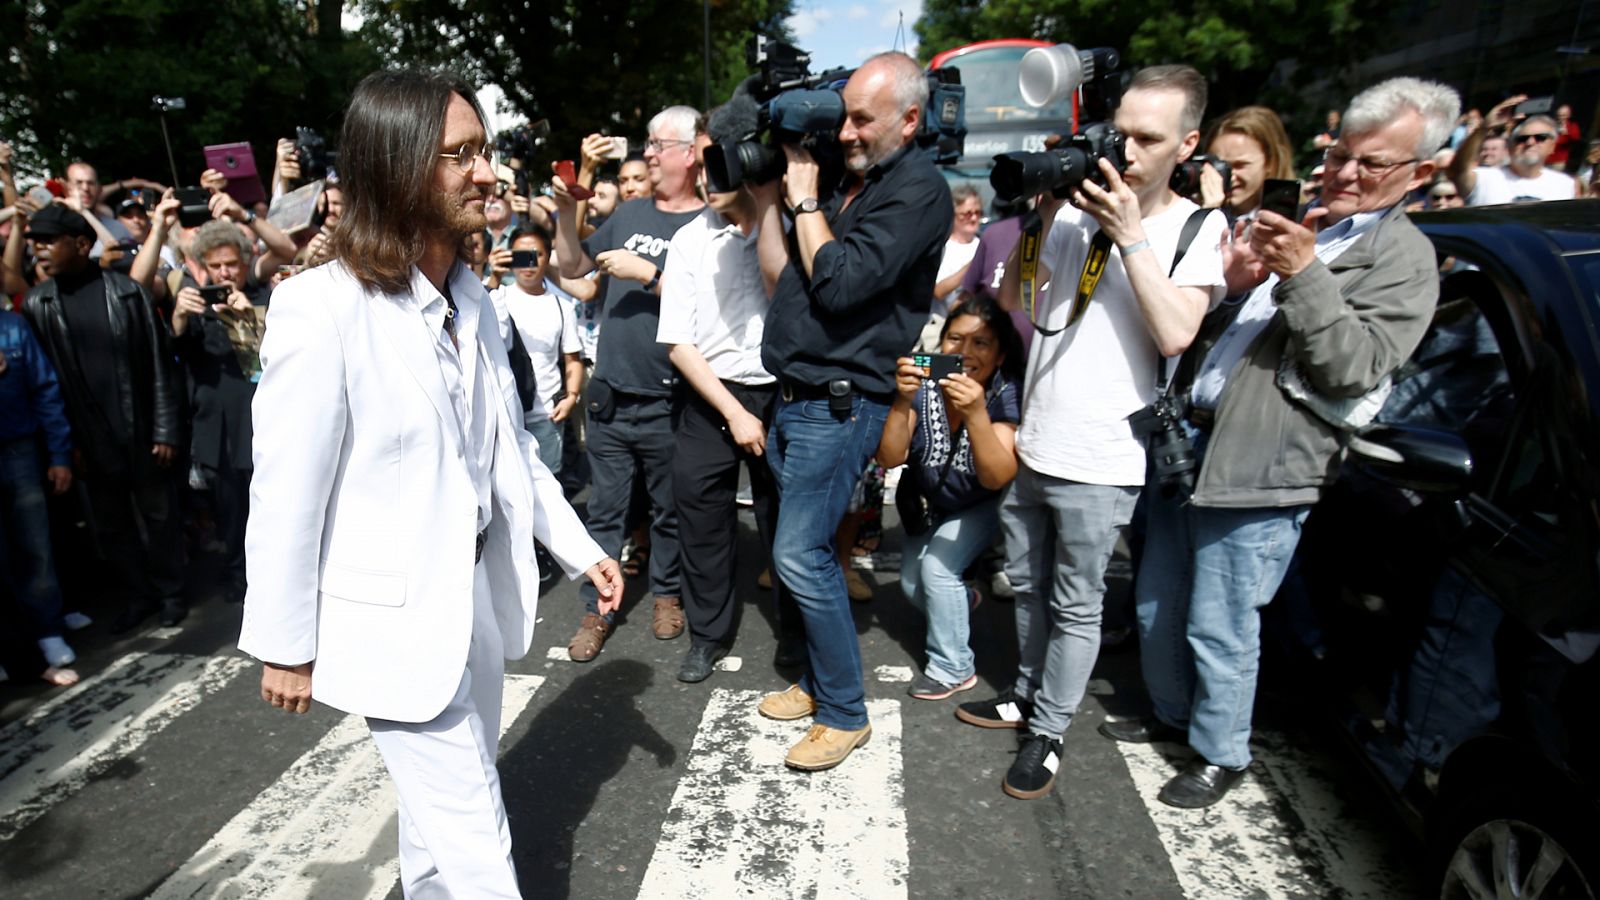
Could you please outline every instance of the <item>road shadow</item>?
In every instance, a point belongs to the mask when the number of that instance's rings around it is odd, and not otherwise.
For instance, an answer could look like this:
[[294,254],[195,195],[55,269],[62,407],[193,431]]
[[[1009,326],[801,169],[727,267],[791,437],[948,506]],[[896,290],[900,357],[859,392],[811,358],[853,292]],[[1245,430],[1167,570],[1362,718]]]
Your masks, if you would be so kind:
[[499,761],[502,791],[510,822],[516,867],[524,897],[561,899],[571,896],[575,831],[589,816],[601,789],[623,769],[636,745],[655,757],[658,767],[671,767],[680,751],[654,728],[637,706],[638,698],[649,688],[655,673],[645,662],[613,658],[601,661],[577,677],[534,717],[525,735]]

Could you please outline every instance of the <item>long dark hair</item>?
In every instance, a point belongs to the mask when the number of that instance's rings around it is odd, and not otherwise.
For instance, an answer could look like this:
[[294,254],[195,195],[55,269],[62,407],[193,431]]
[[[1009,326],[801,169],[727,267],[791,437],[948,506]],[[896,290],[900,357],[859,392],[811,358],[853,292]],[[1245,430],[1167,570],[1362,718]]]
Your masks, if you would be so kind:
[[340,136],[338,170],[346,206],[330,240],[331,251],[366,288],[401,294],[409,289],[411,267],[422,258],[434,218],[433,178],[447,111],[453,95],[470,102],[481,120],[485,118],[470,85],[454,74],[415,67],[378,71],[364,78],[354,91]]
[[978,318],[988,326],[997,339],[1002,358],[997,370],[1020,388],[1026,361],[1022,341],[1010,314],[1001,308],[998,303],[987,295],[982,293],[968,296],[951,309],[940,331],[941,344],[952,322],[958,317],[969,316]]

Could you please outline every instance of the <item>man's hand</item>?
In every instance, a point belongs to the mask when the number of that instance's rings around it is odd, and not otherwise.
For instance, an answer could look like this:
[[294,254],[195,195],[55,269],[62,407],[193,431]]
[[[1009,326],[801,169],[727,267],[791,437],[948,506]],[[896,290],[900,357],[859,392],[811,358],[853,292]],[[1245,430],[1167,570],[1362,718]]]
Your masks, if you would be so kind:
[[655,278],[658,270],[652,262],[628,250],[615,249],[602,252],[595,259],[598,269],[601,273],[646,284]]
[[1308,213],[1303,223],[1298,223],[1268,210],[1261,210],[1251,230],[1250,246],[1266,270],[1275,273],[1282,279],[1287,279],[1301,272],[1315,261],[1315,242],[1316,222],[1328,214],[1326,207],[1318,207]]
[[507,195],[510,207],[514,214],[525,216],[529,215],[530,207],[530,202],[528,197],[512,192]]
[[581,169],[588,171],[593,171],[601,167],[605,163],[606,155],[612,148],[612,138],[597,133],[586,136],[583,140],[580,149],[580,157]]
[[113,265],[124,258],[127,255],[120,245],[110,245],[102,248],[102,254],[99,260],[100,266],[104,269],[111,269]]
[[1120,247],[1132,245],[1146,239],[1142,223],[1142,215],[1138,198],[1122,179],[1110,161],[1103,158],[1098,161],[1109,188],[1102,188],[1086,178],[1072,196],[1073,204],[1096,219],[1102,230]]
[[502,247],[494,249],[489,255],[488,260],[490,264],[492,275],[501,276],[508,274],[512,271],[511,267],[513,252],[510,248]]
[[808,151],[802,147],[785,143],[782,148],[787,158],[787,167],[784,179],[786,197],[791,208],[798,206],[802,200],[819,197],[820,168]]
[[572,197],[567,185],[559,175],[555,174],[556,164],[551,163],[552,176],[551,181],[552,195],[555,201],[562,220],[567,220],[576,210],[578,201]]
[[248,296],[230,282],[224,282],[230,289],[226,305],[237,313],[246,313],[255,307]]
[[314,236],[308,244],[308,250],[307,265],[314,266],[326,262],[330,257],[329,240],[331,228],[325,225],[318,234]]
[[301,173],[295,141],[287,138],[280,138],[277,143],[276,153],[277,157],[276,167],[279,180],[286,183],[296,181],[301,177]]
[[50,486],[52,495],[57,496],[64,494],[70,487],[73,479],[71,467],[67,466],[52,466],[47,469],[46,478]]
[[182,206],[181,202],[176,198],[174,189],[168,188],[163,194],[161,201],[157,204],[151,222],[164,230],[169,229],[177,223],[178,214]]
[[212,195],[209,201],[209,209],[214,220],[231,219],[241,224],[245,222],[246,214],[241,205],[230,195],[224,191],[218,191]]
[[156,463],[159,468],[166,468],[171,466],[176,457],[176,449],[172,445],[161,443],[155,443],[152,447],[151,454],[155,459]]
[[1250,245],[1248,237],[1250,220],[1240,219],[1234,225],[1232,240],[1223,242],[1221,250],[1227,295],[1236,295],[1253,288],[1264,281],[1269,273]]
[[203,315],[206,310],[206,305],[198,289],[192,286],[184,286],[176,295],[172,317],[172,330],[175,335],[181,335],[186,332],[188,318],[197,315]]
[[312,673],[314,662],[289,667],[266,663],[263,670],[261,693],[262,699],[274,706],[289,712],[303,714],[309,710],[312,696]]
[[564,422],[575,408],[577,400],[573,393],[568,393],[560,400],[554,404],[550,417],[551,421],[557,423]]
[[1484,128],[1493,129],[1510,124],[1514,107],[1528,99],[1528,94],[1518,94],[1507,98],[1489,110],[1484,119]]
[[587,570],[585,574],[598,590],[598,611],[603,615],[609,614],[618,610],[623,595],[624,587],[620,566],[614,559],[607,557]]
[[939,384],[946,397],[954,408],[961,412],[968,421],[980,416],[986,416],[987,409],[985,393],[982,384],[963,373],[959,372],[940,380]]
[[224,191],[227,184],[227,177],[218,170],[207,168],[202,173],[200,177],[200,186],[215,193]]
[[727,420],[730,434],[741,449],[755,456],[763,456],[767,437],[764,426],[759,418],[741,408]]

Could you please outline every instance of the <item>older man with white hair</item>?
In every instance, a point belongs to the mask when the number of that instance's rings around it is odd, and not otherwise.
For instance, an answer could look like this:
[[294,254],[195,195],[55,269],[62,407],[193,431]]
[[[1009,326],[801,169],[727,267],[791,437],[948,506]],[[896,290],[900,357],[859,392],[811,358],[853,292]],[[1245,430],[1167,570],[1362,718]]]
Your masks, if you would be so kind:
[[1187,428],[1194,440],[1199,467],[1193,491],[1150,492],[1147,542],[1136,587],[1144,673],[1155,719],[1104,723],[1099,730],[1115,740],[1186,741],[1198,752],[1192,764],[1163,787],[1159,798],[1170,805],[1195,809],[1216,803],[1242,777],[1251,760],[1249,740],[1259,658],[1260,608],[1270,601],[1283,580],[1308,512],[1337,475],[1339,454],[1360,401],[1373,396],[1420,342],[1437,301],[1438,279],[1431,244],[1403,213],[1407,192],[1429,182],[1436,166],[1431,156],[1445,142],[1459,113],[1459,96],[1449,87],[1412,78],[1396,78],[1356,95],[1344,116],[1341,135],[1327,150],[1321,205],[1298,222],[1264,210],[1249,235],[1225,252],[1230,284],[1255,283],[1243,303],[1222,305],[1207,316],[1175,379],[1174,389],[1188,394]]

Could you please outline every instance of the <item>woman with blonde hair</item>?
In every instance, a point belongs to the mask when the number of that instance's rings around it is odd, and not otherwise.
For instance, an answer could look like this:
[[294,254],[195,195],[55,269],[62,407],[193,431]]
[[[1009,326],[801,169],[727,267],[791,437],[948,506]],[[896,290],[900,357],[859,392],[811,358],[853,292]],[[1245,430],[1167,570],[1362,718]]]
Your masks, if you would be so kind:
[[1232,170],[1231,183],[1223,186],[1220,177],[1209,166],[1201,177],[1202,205],[1211,208],[1221,207],[1231,220],[1252,215],[1260,207],[1265,179],[1293,179],[1293,152],[1284,126],[1276,113],[1265,106],[1247,106],[1229,112],[1212,124],[1205,142],[1207,152],[1227,163]]

